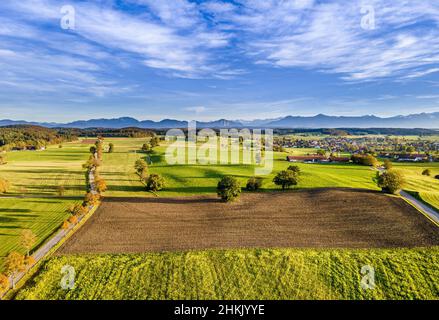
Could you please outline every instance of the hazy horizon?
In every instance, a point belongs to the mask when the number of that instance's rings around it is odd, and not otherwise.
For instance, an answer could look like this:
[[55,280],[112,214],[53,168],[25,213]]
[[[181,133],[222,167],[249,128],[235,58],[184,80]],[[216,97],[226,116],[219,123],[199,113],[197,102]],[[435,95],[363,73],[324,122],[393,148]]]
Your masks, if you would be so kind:
[[[308,115],[302,115],[286,114],[283,116],[272,118],[254,118],[244,119],[224,118],[226,117],[220,118],[203,119],[189,118],[139,118],[128,115],[123,115],[115,117],[108,117],[102,116],[98,118],[73,118],[69,120],[65,121],[46,121],[30,120],[23,118],[18,118],[14,119],[10,118],[0,118],[0,120],[23,121],[29,122],[48,123],[59,123],[63,124],[71,122],[81,121],[100,120],[111,120],[127,118],[131,118],[140,121],[154,121],[156,122],[164,120],[191,121],[207,122],[220,120],[237,121],[250,121],[248,122],[262,120],[266,121],[269,120],[273,120],[285,118],[290,116],[295,117],[302,117],[304,118],[320,116],[337,117],[352,117],[356,118],[365,117],[377,117],[383,119],[396,117],[401,116],[408,116],[422,114],[422,113],[397,114],[389,116],[384,117],[377,115],[371,114],[355,115],[351,115],[347,116],[343,115],[323,114],[323,113]],[[426,113],[426,114],[437,113],[437,112]]]

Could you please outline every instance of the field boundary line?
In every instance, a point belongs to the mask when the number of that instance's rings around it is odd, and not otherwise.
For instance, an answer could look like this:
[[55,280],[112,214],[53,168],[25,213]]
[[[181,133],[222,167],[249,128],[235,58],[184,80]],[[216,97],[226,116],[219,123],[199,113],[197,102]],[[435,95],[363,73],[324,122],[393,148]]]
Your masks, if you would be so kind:
[[[43,262],[52,255],[74,234],[86,223],[97,210],[101,204],[100,202],[92,208],[89,213],[80,219],[77,224],[67,231],[63,237],[57,242],[43,255],[39,258],[35,264],[18,276],[18,279],[15,280],[16,284],[14,289],[11,288],[0,296],[0,299],[11,300],[15,295],[32,276],[36,273]],[[35,255],[38,251],[42,250],[42,247],[47,244],[50,240],[50,238],[47,242],[42,244],[39,249],[36,250],[33,255]],[[65,230],[58,230],[51,239],[55,238],[57,234],[61,233]]]

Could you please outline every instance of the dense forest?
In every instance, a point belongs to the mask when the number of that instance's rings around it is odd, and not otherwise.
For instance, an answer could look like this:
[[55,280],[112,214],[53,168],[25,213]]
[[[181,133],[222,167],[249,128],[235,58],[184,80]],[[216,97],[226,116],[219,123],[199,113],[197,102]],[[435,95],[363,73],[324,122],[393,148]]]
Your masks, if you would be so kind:
[[51,144],[56,144],[77,139],[77,136],[69,132],[63,133],[57,130],[37,126],[27,125],[18,125],[12,126],[0,127],[0,151],[19,150],[36,150],[41,149]]
[[55,128],[48,128],[30,125],[15,125],[11,126],[0,127],[0,151],[21,150],[38,150],[52,144],[58,144],[75,140],[79,137],[95,136],[110,137],[130,137],[134,138],[151,137],[155,135],[154,131],[136,128],[112,129],[95,128],[85,129]]
[[92,137],[90,136],[97,137],[99,136],[104,137],[122,137],[137,138],[150,137],[154,136],[156,131],[140,128],[130,127],[128,128],[117,129],[95,128],[81,129],[63,128],[55,129],[59,133],[63,135],[67,135],[81,137]]

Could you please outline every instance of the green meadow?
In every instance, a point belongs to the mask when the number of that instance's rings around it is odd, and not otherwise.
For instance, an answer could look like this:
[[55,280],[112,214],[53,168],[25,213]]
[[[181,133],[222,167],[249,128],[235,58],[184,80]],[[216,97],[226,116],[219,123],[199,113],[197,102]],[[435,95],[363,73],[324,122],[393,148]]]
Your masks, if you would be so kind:
[[[81,201],[85,191],[84,170],[81,165],[88,159],[90,145],[81,140],[63,144],[62,148],[53,145],[44,151],[33,151],[11,152],[7,154],[7,164],[0,166],[0,177],[8,180],[12,184],[8,193],[0,196],[0,271],[3,259],[12,249],[24,252],[20,247],[20,234],[23,229],[31,229],[39,237],[35,248],[50,237],[60,226],[67,216],[64,210],[72,204]],[[224,175],[236,176],[244,188],[247,178],[254,176],[255,169],[254,165],[168,165],[165,160],[166,145],[162,141],[162,146],[156,148],[151,157],[152,163],[149,167],[150,172],[163,175],[166,181],[166,188],[162,191],[158,192],[158,196],[165,197],[215,193],[217,182]],[[143,197],[156,196],[146,191],[134,172],[133,166],[136,160],[147,156],[139,150],[148,139],[113,138],[104,140],[106,148],[111,141],[115,146],[115,153],[104,153],[103,165],[99,170],[109,186],[105,196],[132,197]],[[300,184],[294,188],[340,187],[378,189],[373,180],[376,174],[371,168],[352,164],[299,164],[302,172]],[[439,174],[439,163],[409,164],[395,163],[395,168],[404,172],[407,182],[404,189],[418,193],[421,198],[428,203],[439,208],[439,180],[434,179],[434,175]],[[285,159],[288,154],[305,154],[315,152],[311,149],[293,149],[286,153],[275,153],[273,173],[264,177],[263,192],[279,189],[271,182],[277,171],[286,169],[290,164]],[[421,174],[426,167],[432,169],[432,176],[428,177]],[[58,186],[64,186],[65,192],[62,196],[58,195]]]
[[[393,168],[403,172],[406,182],[404,186],[404,190],[412,192],[418,193],[420,198],[426,202],[433,207],[439,209],[439,179],[435,179],[434,177],[439,174],[439,163],[422,163],[418,164],[414,163],[413,164],[401,163],[395,163]],[[430,169],[431,173],[431,176],[425,176],[421,173],[426,169]]]
[[83,194],[85,183],[82,165],[88,157],[88,146],[82,145],[78,143],[65,143],[61,149],[57,146],[52,146],[43,151],[23,151],[9,152],[6,154],[7,164],[0,166],[0,177],[9,181],[11,185],[8,195],[47,196],[52,196],[57,195],[57,186],[64,186],[66,196],[78,196]]
[[[82,165],[88,157],[87,147],[78,144],[68,143],[61,148],[53,145],[44,151],[33,151],[11,152],[7,154],[7,164],[0,166],[0,177],[9,181],[10,188],[7,194],[0,196],[0,270],[1,272],[4,257],[11,251],[17,251],[24,252],[20,245],[20,234],[23,229],[31,229],[37,236],[35,248],[48,239],[61,225],[68,215],[65,211],[69,206],[82,200],[85,188],[85,179]],[[64,195],[60,197],[57,190],[62,185],[65,189]]]
[[24,254],[25,250],[20,245],[20,234],[23,229],[31,229],[37,237],[37,241],[34,247],[37,247],[49,238],[56,230],[60,228],[62,223],[68,216],[66,209],[72,204],[80,200],[52,198],[32,197],[19,199],[15,198],[0,198],[0,273],[2,269],[3,260],[8,253],[12,251],[18,251]]
[[[161,299],[248,299],[252,300],[299,299],[439,299],[439,248],[428,249],[358,250],[310,250],[288,249],[261,250],[257,249],[220,251],[212,250],[185,252],[109,255],[90,255],[54,257],[45,262],[40,273],[33,277],[17,295],[16,299],[93,300],[110,299],[150,300]],[[63,276],[60,271],[63,265],[72,265],[75,269],[75,288],[71,290],[62,290],[59,284]],[[367,265],[374,269],[375,277],[375,286],[365,290],[360,284],[364,276],[360,270]]]
[[[198,164],[194,165],[168,165],[165,158],[166,146],[162,142],[162,146],[155,148],[154,152],[150,157],[152,163],[149,167],[150,172],[163,175],[166,181],[166,188],[158,194],[162,196],[176,196],[215,193],[218,180],[225,175],[231,175],[236,177],[244,187],[247,180],[255,175],[256,166],[243,164],[231,165],[212,164],[202,165]],[[139,152],[141,146],[145,140],[139,139],[108,139],[105,143],[115,143],[115,152],[111,154],[105,153],[101,173],[107,182],[108,186],[107,196],[135,197],[140,196],[151,196],[140,182],[133,169],[135,161],[140,158],[146,159],[146,154]],[[375,175],[374,171],[369,168],[350,164],[298,164],[302,172],[302,179],[297,188],[336,187],[344,187],[377,189],[372,179]],[[278,188],[271,182],[278,171],[284,170],[291,164],[286,161],[286,156],[291,153],[284,153],[276,152],[274,156],[273,173],[264,177],[263,189],[268,192]],[[294,149],[294,154],[305,154],[315,152],[313,149]]]

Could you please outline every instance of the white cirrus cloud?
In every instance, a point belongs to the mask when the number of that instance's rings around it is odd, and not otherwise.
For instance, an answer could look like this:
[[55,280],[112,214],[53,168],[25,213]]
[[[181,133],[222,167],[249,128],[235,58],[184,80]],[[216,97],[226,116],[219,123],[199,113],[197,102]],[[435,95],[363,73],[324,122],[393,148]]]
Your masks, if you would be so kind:
[[[201,19],[192,23],[192,18],[197,16],[197,7],[184,0],[176,1],[147,1],[138,0],[138,4],[148,5],[153,15],[137,15],[119,10],[111,6],[79,2],[73,4],[75,11],[75,30],[69,30],[71,35],[76,36],[80,40],[95,44],[109,51],[125,52],[134,55],[147,66],[154,68],[171,70],[174,76],[194,78],[209,76],[214,78],[217,72],[221,73],[227,70],[228,66],[216,62],[212,51],[227,46],[229,42],[229,35],[207,28]],[[0,10],[6,11],[8,16],[14,16],[15,20],[11,20],[4,29],[2,33],[19,37],[24,36],[20,29],[24,29],[29,36],[36,39],[42,25],[50,23],[54,26],[58,26],[61,17],[60,10],[61,6],[57,1],[47,0],[24,0],[17,4],[0,4]],[[46,34],[54,36],[54,31]],[[58,30],[59,34],[64,30]]]
[[196,113],[203,113],[207,111],[208,109],[206,107],[202,106],[196,106],[192,107],[188,107],[183,110]]
[[[361,81],[392,77],[407,78],[415,78],[434,73],[439,62],[439,38],[437,32],[439,25],[439,2],[431,0],[394,1],[388,0],[371,0],[367,1],[357,0],[347,2],[333,1],[312,1],[238,0],[239,4],[231,8],[223,1],[210,1],[204,10],[211,11],[218,24],[226,26],[228,30],[243,30],[238,41],[246,49],[247,55],[257,63],[263,63],[283,68],[297,68],[316,69],[323,72],[340,74],[346,81]],[[360,26],[364,15],[361,10],[364,5],[374,8],[376,25],[374,30],[365,30]],[[228,10],[221,10],[225,5]]]
[[[281,0],[240,0],[230,1],[150,0],[100,1],[91,3],[82,1],[70,1],[76,12],[76,29],[67,31],[59,29],[61,4],[54,0],[24,0],[19,1],[4,1],[0,3],[0,37],[4,58],[6,50],[15,52],[21,47],[26,54],[25,40],[31,42],[34,56],[46,57],[48,50],[96,65],[102,69],[112,61],[122,64],[128,61],[147,68],[162,72],[169,76],[187,78],[210,78],[229,79],[247,73],[252,66],[247,62],[280,68],[297,68],[315,70],[326,73],[337,74],[346,81],[367,81],[385,78],[409,80],[427,76],[437,72],[439,68],[439,2],[435,0],[355,0],[351,1]],[[364,15],[361,9],[365,5],[374,8],[376,27],[372,30],[363,30],[361,22]],[[78,70],[98,78],[95,70]],[[123,10],[130,5],[136,6],[142,10]],[[12,48],[4,46],[12,43]]]

